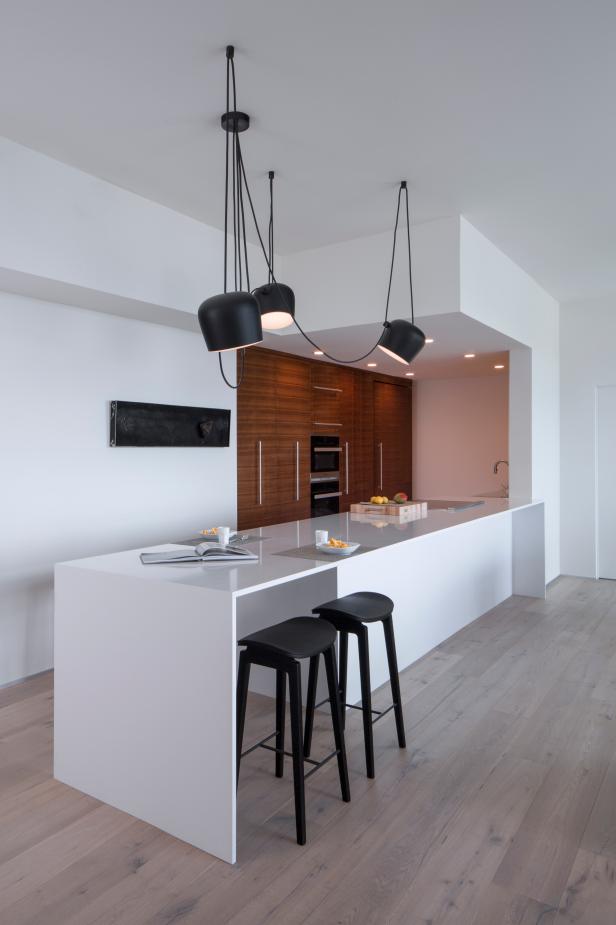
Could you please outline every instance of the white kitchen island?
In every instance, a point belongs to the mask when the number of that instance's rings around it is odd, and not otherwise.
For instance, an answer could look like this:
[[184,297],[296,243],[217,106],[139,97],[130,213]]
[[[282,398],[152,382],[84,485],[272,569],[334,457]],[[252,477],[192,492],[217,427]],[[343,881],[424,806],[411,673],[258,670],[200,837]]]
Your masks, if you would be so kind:
[[[235,701],[237,638],[274,622],[307,613],[324,601],[359,590],[382,591],[395,601],[394,621],[399,666],[401,670],[461,628],[513,594],[545,596],[543,503],[496,499],[462,511],[431,510],[426,519],[401,524],[389,518],[344,514],[261,528],[258,541],[246,544],[260,556],[256,563],[143,566],[137,549],[57,565],[55,581],[55,699],[54,774],[57,779],[154,825],[231,863],[236,860]],[[296,551],[313,544],[315,528],[328,529],[331,535],[363,544],[360,550],[349,559],[297,557]],[[380,624],[370,626],[371,680],[375,689],[389,678]],[[356,654],[351,644],[349,655],[348,700],[360,699]],[[272,672],[254,671],[251,688],[273,694]],[[245,747],[251,744],[250,727],[246,727]]]

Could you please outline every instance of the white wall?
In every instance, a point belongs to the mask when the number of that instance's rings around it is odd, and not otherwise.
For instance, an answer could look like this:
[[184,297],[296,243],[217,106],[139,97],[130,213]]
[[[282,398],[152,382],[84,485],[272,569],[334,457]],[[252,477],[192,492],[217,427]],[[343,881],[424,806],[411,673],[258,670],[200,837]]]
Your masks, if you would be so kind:
[[561,346],[561,469],[562,573],[596,578],[596,519],[595,508],[596,476],[596,427],[595,416],[596,388],[616,384],[616,362],[614,345],[616,341],[616,294],[602,299],[564,303],[561,307],[560,342]]
[[[295,292],[298,315],[310,331],[381,321],[384,315],[393,236],[391,231],[278,258],[277,276],[292,285]],[[411,230],[415,311],[417,318],[459,311],[459,219],[454,217],[413,226]],[[409,287],[405,229],[399,229],[390,307],[390,317],[409,317]]]
[[559,361],[559,304],[531,278],[463,218],[460,222],[460,309],[465,313],[513,338],[532,350],[531,356],[524,347],[510,352],[510,425],[511,497],[531,493],[534,498],[545,501],[546,529],[546,580],[550,581],[560,573],[560,384]]
[[[0,684],[51,665],[51,566],[54,561],[192,533],[203,521],[235,521],[236,473],[234,444],[229,450],[108,450],[106,425],[107,403],[112,397],[235,408],[235,394],[221,383],[216,358],[208,355],[198,330],[195,316],[199,303],[222,288],[222,232],[11,141],[0,138],[0,289],[21,295],[0,295],[0,405],[13,430],[3,428],[0,439],[2,544],[0,602]],[[253,273],[265,268],[254,247],[248,246]]]
[[[236,524],[235,393],[221,382],[216,357],[208,354],[200,334],[0,293],[0,600],[0,684],[52,666],[52,568],[57,561],[187,537],[205,526],[223,523]],[[108,401],[116,399],[232,408],[232,435],[230,448],[191,448],[113,449],[108,446]]]
[[[181,326],[193,325],[197,308],[204,299],[222,290],[223,232],[6,139],[0,137],[0,285],[3,289],[88,307]],[[249,259],[255,279],[265,281],[265,264],[258,248],[249,245]]]
[[507,466],[501,466],[498,476],[493,474],[493,467],[495,460],[508,459],[508,375],[447,379],[427,379],[413,382],[413,492],[416,497],[430,498],[473,495],[499,491],[508,480]]

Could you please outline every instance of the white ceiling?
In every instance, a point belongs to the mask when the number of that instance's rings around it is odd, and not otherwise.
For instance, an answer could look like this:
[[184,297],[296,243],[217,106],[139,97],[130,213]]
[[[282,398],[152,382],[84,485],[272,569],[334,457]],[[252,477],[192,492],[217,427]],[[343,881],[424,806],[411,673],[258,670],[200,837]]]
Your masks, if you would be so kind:
[[[434,342],[426,346],[410,366],[403,365],[376,348],[368,358],[352,365],[362,369],[405,378],[407,372],[413,372],[413,379],[453,378],[492,375],[509,375],[509,349],[522,346],[517,342],[459,312],[421,320],[422,329]],[[311,338],[329,354],[337,359],[348,360],[364,354],[376,343],[382,332],[382,322],[309,333]],[[298,333],[285,335],[266,335],[262,346],[300,356],[314,358],[314,348]],[[464,353],[476,353],[475,358],[465,358]],[[503,370],[495,370],[497,364],[505,366]],[[370,362],[376,363],[377,367],[367,367]]]
[[0,134],[214,225],[221,225],[224,135],[218,126],[224,95],[224,45],[236,44],[239,105],[254,118],[243,148],[262,215],[265,207],[266,170],[277,170],[277,250],[284,253],[385,230],[392,225],[396,181],[409,178],[415,222],[461,213],[559,299],[616,292],[616,185],[613,180],[616,139],[616,4],[611,0],[310,0],[18,0],[0,0]]

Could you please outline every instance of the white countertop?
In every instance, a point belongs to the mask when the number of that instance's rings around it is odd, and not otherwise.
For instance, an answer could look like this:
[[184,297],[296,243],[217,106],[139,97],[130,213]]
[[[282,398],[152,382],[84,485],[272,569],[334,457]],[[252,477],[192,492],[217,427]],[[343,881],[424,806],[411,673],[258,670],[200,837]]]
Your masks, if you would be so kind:
[[[404,542],[417,540],[440,531],[450,530],[487,517],[497,516],[540,503],[536,501],[509,499],[487,500],[479,506],[460,511],[430,510],[426,518],[400,524],[392,517],[348,514],[339,514],[265,527],[249,532],[262,537],[261,541],[245,544],[259,556],[259,560],[238,565],[225,563],[163,565],[142,565],[139,555],[145,548],[76,560],[61,565],[134,577],[143,580],[200,587],[208,591],[240,595],[333,568],[346,560],[342,557],[333,557],[325,562],[322,556],[314,560],[276,554],[314,544],[314,529],[328,529],[329,535],[366,546],[365,551],[359,551],[352,556],[367,555],[372,551]],[[150,547],[146,551],[178,548],[176,543]],[[456,498],[451,501],[477,501],[470,498]]]

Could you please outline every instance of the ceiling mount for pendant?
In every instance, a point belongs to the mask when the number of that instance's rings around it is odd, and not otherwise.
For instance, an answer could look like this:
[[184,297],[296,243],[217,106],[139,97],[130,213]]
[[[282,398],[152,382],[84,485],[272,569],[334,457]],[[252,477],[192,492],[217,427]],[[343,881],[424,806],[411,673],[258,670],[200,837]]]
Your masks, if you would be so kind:
[[225,112],[221,117],[221,125],[222,129],[229,133],[241,133],[247,130],[250,124],[250,118],[248,114],[240,111]]
[[[249,115],[241,111],[233,110],[224,113],[221,117],[221,125],[222,129],[229,133],[241,133],[247,130],[250,124],[250,119]],[[226,56],[228,63],[234,60],[234,46],[229,44],[226,48]],[[235,81],[233,81],[234,95],[235,97]],[[229,101],[227,100],[227,106]]]

